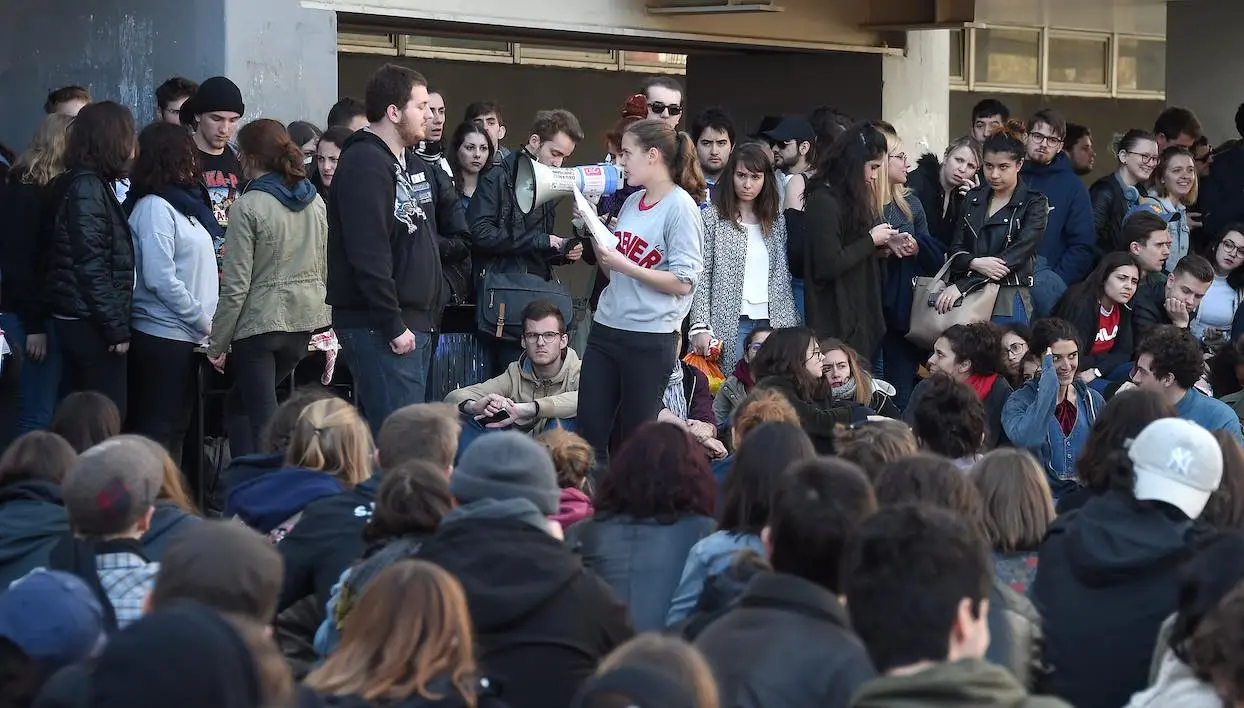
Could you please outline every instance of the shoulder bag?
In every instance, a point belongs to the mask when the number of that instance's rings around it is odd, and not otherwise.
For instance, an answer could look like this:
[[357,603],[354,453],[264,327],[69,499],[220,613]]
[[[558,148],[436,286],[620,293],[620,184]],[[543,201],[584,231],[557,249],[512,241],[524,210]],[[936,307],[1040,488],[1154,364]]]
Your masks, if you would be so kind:
[[994,282],[988,282],[980,288],[960,298],[945,315],[938,312],[935,307],[938,297],[947,286],[946,279],[954,258],[959,255],[971,255],[966,252],[960,252],[949,256],[944,266],[932,277],[913,277],[913,299],[909,331],[906,335],[907,340],[920,347],[929,349],[947,328],[957,324],[966,324],[989,321],[992,317],[1000,285]]

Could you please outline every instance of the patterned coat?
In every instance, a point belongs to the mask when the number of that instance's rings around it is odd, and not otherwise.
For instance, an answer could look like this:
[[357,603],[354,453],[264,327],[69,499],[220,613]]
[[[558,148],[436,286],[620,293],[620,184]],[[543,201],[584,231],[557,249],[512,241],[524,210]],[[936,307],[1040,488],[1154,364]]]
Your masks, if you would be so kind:
[[[722,344],[722,369],[729,371],[744,353],[734,351],[742,302],[748,236],[745,229],[731,221],[721,219],[715,207],[711,205],[702,210],[705,225],[704,270],[694,293],[691,315],[692,326],[708,325]],[[786,252],[786,222],[779,215],[765,238],[769,256],[769,325],[776,328],[799,326],[799,322],[795,307]]]

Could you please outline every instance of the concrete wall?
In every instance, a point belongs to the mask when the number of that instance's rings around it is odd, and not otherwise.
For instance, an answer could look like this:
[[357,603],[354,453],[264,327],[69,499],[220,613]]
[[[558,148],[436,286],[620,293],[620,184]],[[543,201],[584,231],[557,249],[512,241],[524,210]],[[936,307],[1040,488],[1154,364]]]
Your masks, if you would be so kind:
[[199,80],[217,74],[228,75],[241,85],[249,117],[267,116],[290,120],[308,115],[323,115],[336,99],[336,60],[335,17],[332,13],[302,9],[297,0],[185,0],[174,3],[143,0],[0,0],[0,96],[4,96],[0,118],[0,140],[20,152],[42,116],[42,106],[48,91],[69,84],[85,85],[96,100],[116,100],[132,108],[141,126],[155,117],[154,88],[173,74]]
[[942,153],[948,143],[949,117],[949,31],[926,31],[908,33],[906,56],[899,57],[882,56],[883,91],[881,116],[894,125],[913,164],[918,156],[926,152]]
[[1165,106],[1163,101],[1153,100],[1084,98],[1080,97],[977,93],[956,91],[950,93],[950,136],[957,137],[968,133],[971,123],[971,110],[977,102],[985,98],[997,98],[1007,105],[1014,117],[1024,120],[1043,107],[1051,107],[1061,112],[1066,120],[1087,125],[1091,130],[1097,155],[1095,172],[1085,179],[1091,181],[1110,172],[1117,166],[1111,147],[1113,136],[1132,128],[1152,129],[1154,120]]
[[1186,0],[1167,5],[1166,92],[1168,104],[1187,107],[1195,111],[1213,145],[1240,137],[1234,123],[1235,112],[1244,98],[1244,91],[1240,79],[1244,72],[1244,53],[1240,49],[1240,28],[1244,26],[1244,3],[1236,1],[1210,0]]

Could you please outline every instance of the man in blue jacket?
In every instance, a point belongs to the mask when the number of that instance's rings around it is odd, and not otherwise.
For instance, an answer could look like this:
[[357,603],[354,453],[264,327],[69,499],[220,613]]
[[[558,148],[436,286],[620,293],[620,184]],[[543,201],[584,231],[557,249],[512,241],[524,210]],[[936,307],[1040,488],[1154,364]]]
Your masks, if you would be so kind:
[[1075,173],[1072,163],[1062,149],[1066,133],[1066,123],[1059,113],[1051,109],[1041,109],[1028,122],[1027,157],[1020,174],[1026,186],[1045,195],[1049,202],[1049,214],[1045,234],[1038,249],[1038,257],[1031,294],[1034,310],[1034,319],[1048,316],[1069,284],[1082,280],[1093,269],[1095,256],[1095,237],[1091,203],[1087,188]]

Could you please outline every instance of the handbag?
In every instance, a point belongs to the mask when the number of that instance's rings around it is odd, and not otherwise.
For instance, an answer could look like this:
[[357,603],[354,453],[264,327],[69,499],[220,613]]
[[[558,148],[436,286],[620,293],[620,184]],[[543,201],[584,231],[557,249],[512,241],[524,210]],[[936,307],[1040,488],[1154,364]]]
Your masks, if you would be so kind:
[[918,277],[913,279],[913,297],[910,326],[905,338],[910,342],[925,349],[930,349],[946,329],[957,324],[968,324],[989,321],[992,317],[1000,286],[994,282],[988,282],[983,287],[961,297],[947,313],[941,314],[936,309],[936,301],[943,290],[947,287],[946,278],[954,258],[960,255],[971,255],[966,252],[960,252],[950,256],[940,270],[932,277]]
[[555,305],[560,311],[566,323],[572,322],[574,314],[573,301],[565,288],[557,280],[547,281],[540,277],[526,272],[498,272],[488,269],[481,278],[476,310],[477,327],[481,334],[494,340],[521,342],[523,333],[522,311],[533,301],[546,301]]

